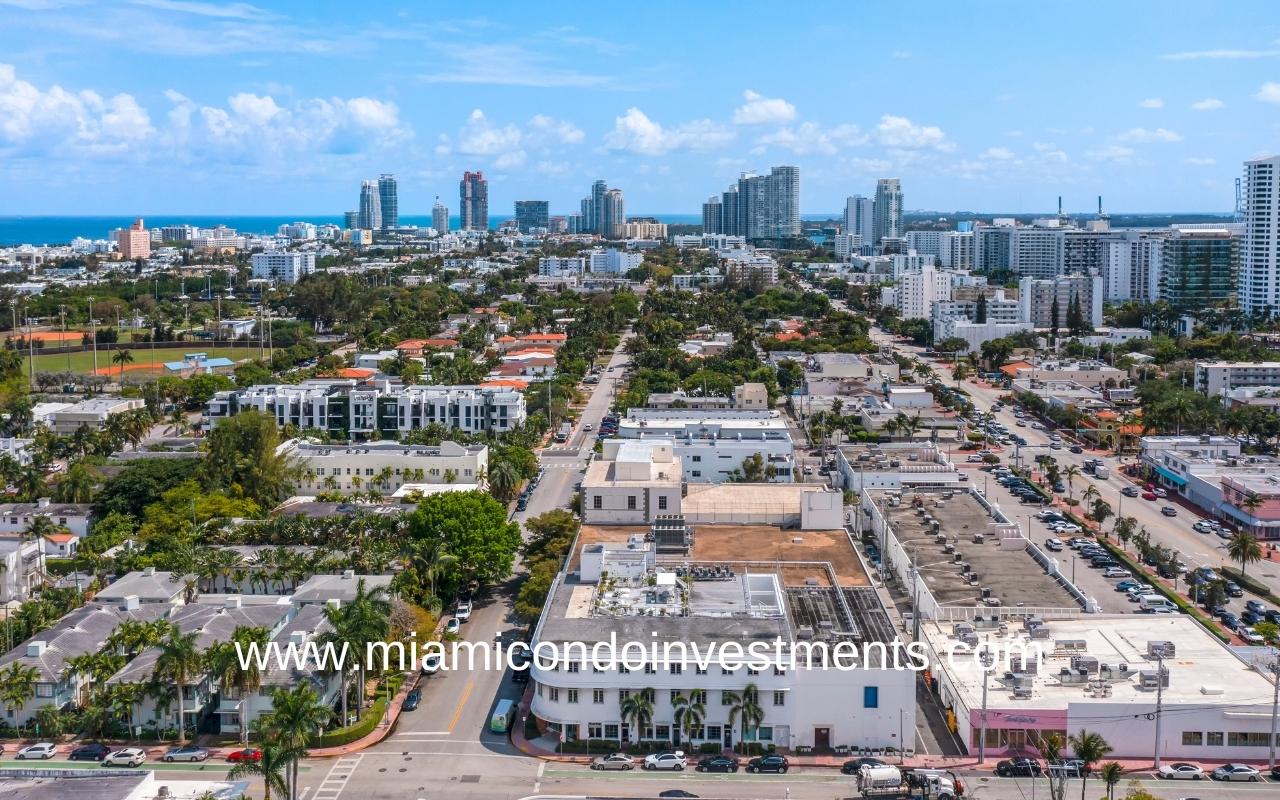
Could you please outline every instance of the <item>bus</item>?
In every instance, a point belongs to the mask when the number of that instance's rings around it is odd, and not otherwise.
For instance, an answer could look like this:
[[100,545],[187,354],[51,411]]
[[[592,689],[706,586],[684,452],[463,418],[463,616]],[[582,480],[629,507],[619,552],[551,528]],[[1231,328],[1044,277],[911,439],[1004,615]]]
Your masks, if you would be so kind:
[[516,702],[510,699],[501,699],[495,708],[489,724],[490,732],[504,734],[509,732],[514,721],[517,709]]

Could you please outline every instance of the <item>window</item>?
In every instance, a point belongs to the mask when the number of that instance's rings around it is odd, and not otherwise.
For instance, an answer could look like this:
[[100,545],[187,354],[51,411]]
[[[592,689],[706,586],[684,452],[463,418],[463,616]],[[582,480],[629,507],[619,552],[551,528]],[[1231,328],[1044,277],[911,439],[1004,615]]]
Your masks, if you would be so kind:
[[773,730],[772,726],[761,726],[757,731],[757,740],[761,742],[771,742],[773,739]]
[[549,701],[554,702],[559,702],[559,688],[555,687],[549,687],[548,693],[548,697]]
[[625,665],[619,663],[619,674],[628,674],[632,671]]
[[575,688],[567,690],[567,702],[573,704],[578,703],[579,697],[579,690]]
[[545,686],[539,683],[537,686],[537,693],[539,697],[544,696],[544,692]]
[[611,739],[619,739],[619,726],[616,724],[606,724],[604,727],[604,738]]
[[1203,745],[1203,732],[1197,731],[1184,731],[1182,734],[1182,744],[1185,746],[1199,746]]
[[637,499],[635,495],[630,495],[627,499],[627,506],[628,510],[636,510],[637,506]]
[[759,670],[753,669],[755,668],[748,667],[747,674],[751,676],[755,676],[760,675]]
[[701,476],[701,471],[699,470],[692,470],[691,473],[692,477],[696,478],[700,478]]
[[669,666],[669,670],[672,675],[678,675],[682,674],[682,664],[673,664]]
[[773,674],[776,676],[782,676],[786,674],[786,670],[774,665],[773,670]]
[[646,663],[644,667],[644,674],[655,674],[656,671],[654,665],[650,663]]
[[706,725],[706,738],[710,740],[715,740],[717,741],[721,739],[722,731],[722,727],[719,725]]
[[1228,745],[1234,747],[1266,747],[1269,743],[1269,733],[1265,732],[1233,732],[1228,732]]
[[731,669],[722,665],[721,669],[722,675],[728,675],[733,673],[737,669]]
[[785,704],[786,692],[782,691],[773,691],[773,706],[784,706]]
[[671,736],[670,729],[670,725],[664,724],[660,724],[655,726],[654,730],[656,738],[663,740],[669,740]]
[[1207,732],[1205,745],[1210,746],[1223,746],[1224,742],[1224,736],[1222,732]]
[[620,702],[626,700],[630,697],[631,693],[630,689],[619,689],[619,698]]
[[706,704],[707,696],[706,690],[695,690],[691,692],[691,702],[694,703]]
[[580,673],[580,662],[570,662],[567,666],[567,671],[570,673]]
[[701,666],[695,666],[695,674],[700,675],[706,675],[707,671],[705,667]]
[[701,463],[702,459],[701,455],[695,455],[693,456],[692,457],[692,462],[697,463]]
[[37,683],[36,688],[36,696],[46,698],[54,696],[54,684],[48,683]]
[[599,739],[603,738],[603,726],[599,724],[588,724],[588,739]]
[[593,509],[598,510],[602,509],[602,496],[596,494],[593,498]]
[[[603,704],[605,700],[605,693],[603,689],[592,689],[592,702],[595,704]],[[597,735],[592,738],[599,738]]]
[[665,496],[658,496],[658,506],[659,510],[666,510],[668,498]]
[[734,704],[735,693],[728,691],[721,691],[721,706],[729,706]]
[[605,672],[594,663],[593,662],[592,668],[592,672],[597,674]]
[[868,686],[864,688],[864,698],[863,702],[864,708],[879,708],[878,697],[878,687],[874,686]]
[[681,694],[679,690],[670,690],[669,695],[669,702],[673,705],[676,703]]

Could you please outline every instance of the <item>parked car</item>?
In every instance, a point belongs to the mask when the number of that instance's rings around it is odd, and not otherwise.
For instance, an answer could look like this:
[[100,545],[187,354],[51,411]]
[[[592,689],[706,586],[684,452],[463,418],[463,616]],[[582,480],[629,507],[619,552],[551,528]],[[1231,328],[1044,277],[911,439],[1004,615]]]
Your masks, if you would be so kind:
[[1131,577],[1131,573],[1122,567],[1110,567],[1104,570],[1103,575],[1104,578],[1127,578]]
[[778,755],[771,755],[752,758],[748,763],[746,768],[747,772],[752,773],[775,772],[781,774],[785,774],[789,768],[789,762],[784,756]]
[[1211,776],[1214,780],[1227,781],[1244,781],[1255,782],[1261,780],[1261,774],[1259,770],[1249,765],[1236,763],[1227,763],[1213,770]]
[[1137,497],[1141,494],[1137,487],[1130,485],[1126,485],[1121,491],[1122,494],[1127,497]]
[[1257,600],[1251,599],[1245,602],[1246,610],[1261,615],[1265,615],[1267,610],[1263,604]]
[[1115,586],[1115,591],[1120,592],[1126,592],[1139,587],[1143,584],[1135,580],[1123,580]]
[[1202,780],[1205,776],[1205,772],[1201,767],[1195,764],[1184,762],[1174,762],[1176,763],[1162,765],[1157,774],[1161,779],[1182,780]]
[[206,760],[210,754],[208,750],[202,747],[191,745],[184,745],[170,748],[161,759],[168,763],[180,761],[193,762],[198,762]]
[[847,761],[842,764],[841,769],[842,773],[847,774],[858,774],[859,770],[864,766],[873,767],[886,766],[887,762],[874,758],[864,757]]
[[455,617],[460,623],[468,621],[473,611],[473,603],[468,599],[459,602],[455,612]]
[[736,759],[724,756],[709,756],[701,759],[696,767],[699,772],[718,772],[735,773],[739,770],[739,765]]
[[402,711],[408,712],[414,710],[420,705],[421,699],[421,689],[415,688],[408,693],[402,703]]
[[1083,761],[1079,759],[1070,758],[1047,762],[1046,768],[1049,775],[1063,775],[1069,778],[1077,778],[1090,775],[1092,771],[1090,767]]
[[1262,635],[1257,633],[1252,627],[1241,626],[1236,631],[1238,636],[1249,645],[1260,645],[1265,643],[1265,639]]
[[29,760],[33,759],[46,760],[55,756],[56,746],[53,742],[42,742],[24,747],[17,751],[16,756],[17,760]]
[[140,748],[123,748],[108,754],[102,761],[102,766],[117,766],[136,767],[145,762],[146,758],[145,751]]
[[1020,757],[999,761],[996,766],[996,774],[1001,777],[1039,777],[1043,774],[1043,770],[1039,762],[1034,759]]
[[460,631],[460,621],[455,617],[451,617],[446,624],[445,633],[456,634]]
[[632,770],[635,766],[635,759],[623,753],[616,753],[595,758],[591,763],[591,769],[599,771],[608,770]]
[[665,751],[648,755],[644,759],[643,767],[647,770],[674,770],[679,771],[685,769],[687,765],[687,760],[683,751]]
[[103,744],[99,743],[90,743],[79,746],[72,750],[68,757],[71,761],[100,761],[110,752],[110,748]]
[[1243,591],[1239,585],[1232,581],[1226,581],[1225,586],[1225,590],[1230,597],[1238,598],[1243,596]]
[[233,751],[226,756],[226,760],[231,763],[254,762],[260,761],[262,757],[262,753],[260,749],[254,748],[245,748],[239,750]]
[[1155,493],[1150,491],[1142,492],[1141,498],[1145,500],[1150,501],[1154,501],[1158,498]]
[[421,671],[423,675],[432,675],[439,671],[442,659],[439,654],[429,654],[423,657],[421,665]]
[[1159,498],[1163,499],[1168,497],[1167,491],[1161,488],[1157,487],[1152,490],[1155,495]]
[[1064,546],[1061,540],[1056,538],[1050,538],[1045,541],[1045,545],[1047,549],[1053,552],[1059,552],[1063,550]]
[[1162,507],[1161,512],[1164,516],[1171,517],[1176,517],[1178,512],[1176,508],[1172,506],[1167,505]]

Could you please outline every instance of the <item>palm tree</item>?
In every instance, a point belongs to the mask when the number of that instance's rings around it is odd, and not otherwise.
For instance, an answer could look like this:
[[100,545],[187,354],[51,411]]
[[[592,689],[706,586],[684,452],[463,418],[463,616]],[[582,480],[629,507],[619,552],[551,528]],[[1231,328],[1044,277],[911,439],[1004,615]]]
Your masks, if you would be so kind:
[[652,717],[654,708],[649,689],[633,691],[620,701],[620,715],[623,721],[630,720],[632,724],[633,740],[638,741],[645,726]]
[[[272,711],[260,719],[260,729],[288,747],[303,750],[310,738],[328,722],[331,712],[311,685],[303,681],[292,689],[277,688],[272,696]],[[298,758],[294,758],[289,768],[289,799],[297,797]]]
[[227,774],[228,780],[237,780],[247,777],[256,777],[262,780],[264,787],[263,800],[271,800],[273,792],[278,796],[287,796],[289,790],[285,779],[291,767],[297,760],[305,755],[305,750],[271,738],[265,738],[260,748],[261,756],[259,760],[247,760],[237,763]]
[[759,691],[755,683],[749,683],[740,694],[733,695],[731,699],[732,703],[729,710],[728,725],[731,729],[736,721],[740,721],[740,742],[745,741],[749,730],[754,730],[762,723],[765,715],[764,709],[759,705]]
[[1068,742],[1078,759],[1084,762],[1084,768],[1082,772],[1081,800],[1084,800],[1085,796],[1088,775],[1093,764],[1099,761],[1111,752],[1112,748],[1100,734],[1091,732],[1081,729],[1078,735],[1068,736]]
[[1240,531],[1232,535],[1227,546],[1227,550],[1232,560],[1239,562],[1241,566],[1241,575],[1245,575],[1247,564],[1259,560],[1262,556],[1262,550],[1257,538],[1247,531]]
[[701,700],[701,695],[696,691],[688,694],[678,693],[672,700],[674,715],[673,731],[676,746],[680,743],[680,734],[684,733],[688,739],[692,750],[692,734],[702,726],[705,715],[705,707]]
[[1256,512],[1263,504],[1263,500],[1259,493],[1255,492],[1250,492],[1240,503],[1241,507],[1249,513],[1251,517],[1256,517]]
[[519,478],[513,466],[508,461],[495,461],[488,470],[488,481],[491,494],[497,499],[505,503],[510,502]]
[[1081,475],[1081,469],[1076,464],[1071,464],[1061,471],[1061,475],[1066,479],[1069,495],[1069,504],[1074,506],[1073,487],[1073,479]]
[[135,359],[131,351],[127,349],[123,349],[115,351],[111,358],[112,363],[120,367],[118,380],[122,380],[123,373],[126,365],[133,363]]
[[237,626],[229,641],[218,643],[210,652],[210,666],[224,690],[233,686],[239,691],[239,722],[241,745],[248,745],[248,716],[249,697],[261,687],[261,672],[256,661],[250,659],[247,664],[241,664],[240,653],[250,653],[253,647],[261,648],[265,646],[269,638],[267,629],[258,627]]
[[0,700],[10,715],[16,717],[18,710],[34,697],[39,674],[35,667],[14,662],[7,669],[0,672]]
[[1122,780],[1124,769],[1121,765],[1115,762],[1107,762],[1101,766],[1099,773],[1106,786],[1108,800],[1114,800],[1114,793],[1115,787]]
[[186,686],[203,673],[205,660],[197,644],[198,633],[194,631],[184,634],[174,628],[169,631],[167,638],[158,644],[161,649],[156,661],[155,670],[157,674],[173,682],[177,690],[178,712],[178,745],[186,744],[184,696]]

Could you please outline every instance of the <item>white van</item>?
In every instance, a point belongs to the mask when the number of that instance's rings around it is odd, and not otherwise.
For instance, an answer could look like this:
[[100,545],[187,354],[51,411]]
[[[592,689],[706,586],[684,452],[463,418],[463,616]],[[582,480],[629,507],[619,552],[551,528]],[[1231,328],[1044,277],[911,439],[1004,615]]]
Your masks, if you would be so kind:
[[1177,606],[1161,595],[1155,594],[1148,594],[1142,596],[1139,601],[1141,611],[1148,613],[1173,613],[1177,611]]

